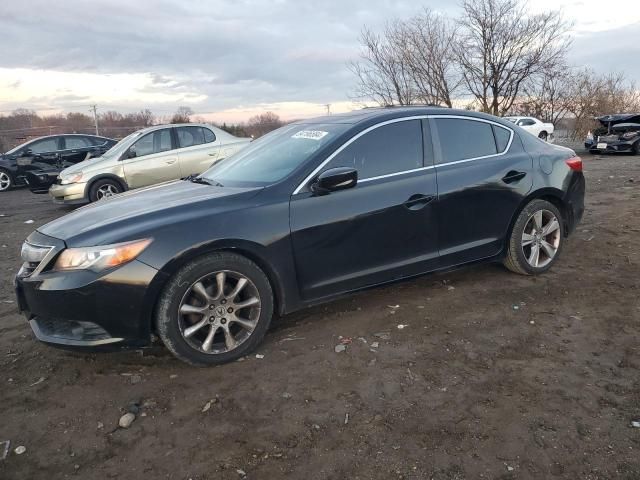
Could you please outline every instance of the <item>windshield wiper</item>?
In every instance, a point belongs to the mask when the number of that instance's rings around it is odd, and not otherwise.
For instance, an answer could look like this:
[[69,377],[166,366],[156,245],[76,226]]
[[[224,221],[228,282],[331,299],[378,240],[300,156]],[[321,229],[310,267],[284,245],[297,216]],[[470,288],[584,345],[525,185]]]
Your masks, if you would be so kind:
[[214,186],[223,187],[223,184],[215,180],[209,179],[202,177],[197,174],[193,174],[184,178],[183,180],[188,181],[192,181],[190,182],[194,183],[209,185]]

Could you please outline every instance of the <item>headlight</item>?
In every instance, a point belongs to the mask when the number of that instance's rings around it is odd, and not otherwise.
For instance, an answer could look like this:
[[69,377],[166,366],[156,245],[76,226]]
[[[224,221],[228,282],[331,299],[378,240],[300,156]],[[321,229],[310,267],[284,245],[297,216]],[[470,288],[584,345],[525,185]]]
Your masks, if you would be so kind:
[[134,259],[151,243],[152,239],[145,239],[135,241],[103,246],[76,248],[70,248],[63,251],[58,258],[52,270],[62,271],[69,270],[82,270],[89,269],[95,271],[99,271],[121,265]]
[[626,139],[630,139],[640,135],[640,132],[636,131],[630,131],[632,132],[627,132],[623,133],[622,138]]
[[75,183],[79,182],[82,178],[83,176],[83,172],[82,172],[66,177],[61,177],[61,184],[64,185]]

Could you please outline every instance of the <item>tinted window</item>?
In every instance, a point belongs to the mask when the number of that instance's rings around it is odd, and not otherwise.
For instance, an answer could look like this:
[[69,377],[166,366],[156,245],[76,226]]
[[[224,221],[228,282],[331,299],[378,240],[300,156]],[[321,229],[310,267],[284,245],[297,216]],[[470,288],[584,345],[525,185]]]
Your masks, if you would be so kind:
[[87,138],[78,136],[74,136],[70,137],[65,137],[65,145],[66,149],[76,149],[85,148],[91,146],[91,145]]
[[131,147],[134,148],[136,153],[136,157],[138,157],[171,150],[171,134],[169,129],[164,129],[150,133],[144,136]]
[[531,119],[523,119],[518,122],[519,127],[520,126],[531,126],[535,124],[535,121]]
[[205,143],[203,131],[202,127],[197,127],[179,127],[175,129],[177,133],[179,142],[179,147],[182,148],[198,145]]
[[86,137],[91,143],[92,145],[99,146],[105,145],[108,141],[108,139],[107,138],[99,137]]
[[435,120],[442,153],[442,162],[449,162],[468,159],[496,154],[497,152],[491,124],[484,122],[454,118],[437,118]]
[[203,128],[204,136],[205,143],[211,143],[215,141],[216,140],[216,136],[215,135],[212,131],[207,128]]
[[58,137],[53,137],[51,138],[45,139],[37,141],[31,144],[26,148],[30,149],[34,153],[38,154],[52,152],[58,150]]
[[393,123],[375,129],[363,135],[348,146],[332,159],[327,168],[340,167],[351,167],[357,169],[359,178],[364,179],[423,167],[422,132],[420,119]]
[[494,125],[493,128],[496,142],[497,146],[498,152],[501,153],[505,151],[508,145],[509,139],[510,141],[511,132],[504,128]]

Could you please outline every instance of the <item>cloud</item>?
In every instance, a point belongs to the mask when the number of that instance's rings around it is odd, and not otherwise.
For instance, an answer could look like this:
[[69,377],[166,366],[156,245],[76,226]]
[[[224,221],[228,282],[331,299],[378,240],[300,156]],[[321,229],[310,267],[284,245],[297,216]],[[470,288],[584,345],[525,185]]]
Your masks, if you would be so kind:
[[[42,105],[48,96],[51,107],[77,104],[68,94],[107,105],[103,107],[130,111],[147,107],[157,112],[172,112],[178,105],[187,104],[197,112],[235,112],[268,105],[296,105],[305,102],[314,107],[326,103],[348,102],[355,80],[345,64],[359,54],[358,36],[364,24],[376,30],[390,19],[407,17],[418,12],[425,6],[453,15],[457,14],[456,4],[446,0],[429,0],[425,5],[409,0],[328,0],[320,2],[293,0],[218,0],[196,1],[66,0],[62,3],[45,0],[23,0],[19,2],[3,1],[0,5],[0,30],[4,39],[0,67],[11,84],[0,85],[1,110],[34,97]],[[637,73],[637,47],[632,43],[617,43],[613,29],[591,34],[583,33],[591,28],[583,18],[572,53],[572,61],[611,69],[614,63]],[[550,7],[563,6],[571,16],[580,11],[596,11],[601,0],[539,0]],[[66,84],[68,92],[57,93],[47,86],[51,83]],[[626,22],[640,11],[635,0],[630,0],[633,13],[624,17]],[[606,15],[597,28],[609,28],[611,17]],[[636,23],[623,32],[630,38]]]

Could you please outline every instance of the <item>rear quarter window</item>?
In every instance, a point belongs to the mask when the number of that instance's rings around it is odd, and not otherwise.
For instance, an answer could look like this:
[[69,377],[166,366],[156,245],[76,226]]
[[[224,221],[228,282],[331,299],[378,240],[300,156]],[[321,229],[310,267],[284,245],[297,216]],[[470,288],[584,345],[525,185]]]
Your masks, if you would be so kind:
[[511,136],[511,132],[507,129],[493,124],[493,129],[496,143],[497,147],[498,153],[503,153],[507,149]]

